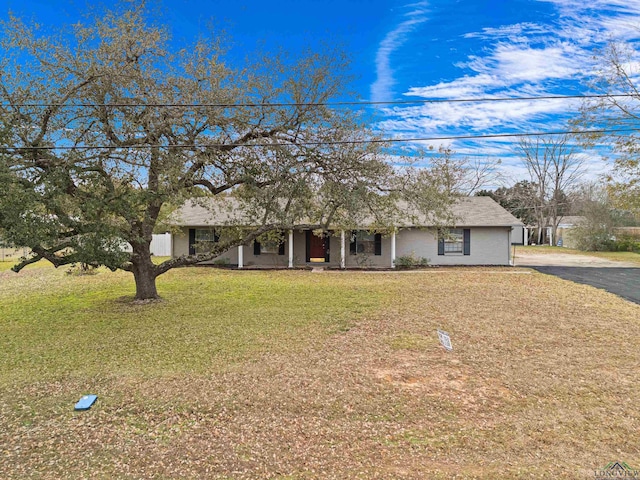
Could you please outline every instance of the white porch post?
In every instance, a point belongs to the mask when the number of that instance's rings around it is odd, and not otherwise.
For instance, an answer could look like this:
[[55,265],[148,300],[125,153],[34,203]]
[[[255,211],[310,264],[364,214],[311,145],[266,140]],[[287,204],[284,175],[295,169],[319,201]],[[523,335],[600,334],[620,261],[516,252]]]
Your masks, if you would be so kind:
[[239,245],[238,248],[238,268],[241,269],[243,268],[243,245]]
[[293,242],[293,230],[289,230],[288,235],[288,268],[293,268],[294,249]]
[[395,268],[396,252],[396,229],[394,228],[392,233],[391,240],[391,268]]
[[529,233],[527,227],[524,227],[523,230],[523,242],[524,246],[527,246],[528,244]]
[[341,229],[341,234],[340,239],[341,243],[340,258],[340,266],[341,270],[346,268],[345,249],[345,231]]
[[508,236],[508,264],[512,266],[514,265],[514,259],[511,254],[512,252],[512,248],[514,248],[512,245],[512,229],[509,229]]

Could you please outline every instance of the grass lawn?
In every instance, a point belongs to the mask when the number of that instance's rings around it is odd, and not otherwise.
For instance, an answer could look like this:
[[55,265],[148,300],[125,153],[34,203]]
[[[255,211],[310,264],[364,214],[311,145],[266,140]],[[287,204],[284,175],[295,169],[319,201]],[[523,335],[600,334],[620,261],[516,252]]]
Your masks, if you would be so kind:
[[632,252],[587,252],[563,247],[547,246],[516,246],[516,258],[518,253],[535,254],[552,254],[560,253],[576,255],[583,255],[597,257],[615,261],[628,262],[640,264],[640,254]]
[[[519,269],[432,269],[418,273],[392,274],[231,271],[201,268],[175,269],[159,279],[160,304],[130,305],[133,283],[129,274],[100,271],[97,275],[73,276],[52,268],[30,268],[18,275],[0,271],[0,478],[210,478],[231,479],[400,478],[593,478],[593,471],[616,459],[640,467],[638,383],[640,379],[640,307],[598,289]],[[99,400],[90,412],[73,412],[73,404],[85,393],[97,393]],[[455,351],[447,353],[437,345],[436,328],[450,332]]]
[[[15,265],[20,262],[16,259],[12,261],[0,261],[0,272],[4,272],[9,270]],[[27,266],[26,265],[25,270],[29,269],[40,268],[53,268],[49,262],[43,261],[38,262]]]

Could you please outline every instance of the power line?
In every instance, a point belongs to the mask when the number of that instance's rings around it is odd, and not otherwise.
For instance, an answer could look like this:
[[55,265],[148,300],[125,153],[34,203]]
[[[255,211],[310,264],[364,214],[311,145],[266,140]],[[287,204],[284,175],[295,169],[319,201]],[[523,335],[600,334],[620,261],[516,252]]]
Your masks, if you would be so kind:
[[457,99],[434,99],[412,100],[380,101],[354,101],[320,102],[240,103],[215,103],[193,104],[171,103],[115,103],[111,104],[85,103],[68,104],[64,103],[24,103],[10,104],[4,103],[0,104],[3,108],[12,107],[41,108],[53,107],[63,108],[118,107],[151,107],[158,108],[162,107],[171,108],[250,108],[283,107],[323,106],[327,107],[348,106],[402,105],[440,103],[468,103],[491,102],[531,101],[544,100],[587,99],[622,98],[638,97],[633,94],[624,94],[602,95],[595,94],[591,95],[554,95],[519,97],[492,97]]
[[[571,130],[544,132],[512,133],[429,137],[401,138],[358,140],[316,141],[302,141],[294,143],[299,146],[328,145],[366,144],[395,143],[405,143],[450,140],[467,140],[520,137],[535,137],[563,135],[605,134],[610,133],[627,133],[639,131],[635,129],[600,129],[596,130],[573,131]],[[0,146],[0,151],[33,150],[78,150],[101,149],[113,150],[159,148],[190,148],[194,149],[219,148],[258,147],[272,147],[284,144],[260,142],[262,143],[237,143],[204,145],[188,144],[147,144],[119,146],[115,145],[93,146],[84,145],[34,146],[14,147]]]

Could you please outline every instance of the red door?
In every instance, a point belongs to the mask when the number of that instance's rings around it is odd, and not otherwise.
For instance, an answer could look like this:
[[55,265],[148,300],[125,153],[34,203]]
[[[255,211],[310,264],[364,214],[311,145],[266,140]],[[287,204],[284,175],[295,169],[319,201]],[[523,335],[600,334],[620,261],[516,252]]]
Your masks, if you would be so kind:
[[309,244],[309,262],[326,262],[326,245],[327,237],[319,237],[315,235],[311,232],[307,237]]

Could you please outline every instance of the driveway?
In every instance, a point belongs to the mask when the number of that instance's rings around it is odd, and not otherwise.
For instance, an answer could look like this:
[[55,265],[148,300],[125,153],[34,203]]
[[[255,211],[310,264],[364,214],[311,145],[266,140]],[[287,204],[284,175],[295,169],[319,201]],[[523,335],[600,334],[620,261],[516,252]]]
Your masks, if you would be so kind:
[[622,262],[617,262],[609,260],[585,255],[563,254],[521,254],[516,251],[516,265],[522,267],[530,267],[542,273],[554,275],[564,279],[579,283],[586,284],[611,292],[635,303],[640,304],[640,269],[637,264]]

